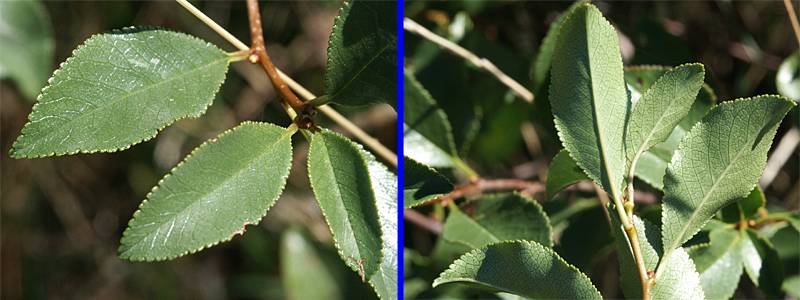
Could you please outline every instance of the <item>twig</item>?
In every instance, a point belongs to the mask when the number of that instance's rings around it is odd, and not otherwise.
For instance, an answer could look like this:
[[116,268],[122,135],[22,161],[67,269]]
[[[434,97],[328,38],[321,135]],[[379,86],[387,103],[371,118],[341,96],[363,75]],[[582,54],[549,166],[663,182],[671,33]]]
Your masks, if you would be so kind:
[[257,0],[247,0],[247,6],[252,45],[250,51],[249,61],[254,64],[259,63],[262,67],[270,79],[274,87],[282,96],[286,103],[299,113],[306,109],[306,105],[292,91],[280,77],[266,50],[261,21],[259,6]]
[[780,170],[783,166],[794,153],[794,151],[800,142],[800,130],[796,127],[792,127],[782,138],[768,160],[765,170],[759,182],[760,187],[765,188],[769,186],[777,175]]
[[477,178],[466,184],[457,187],[452,191],[422,205],[425,206],[440,203],[444,205],[452,202],[457,199],[472,195],[478,194],[489,191],[515,190],[528,195],[539,193],[544,191],[544,187],[542,183],[538,182],[515,179],[489,179]]
[[481,58],[464,48],[432,32],[409,18],[404,18],[403,26],[406,31],[416,34],[453,53],[454,54],[463,58],[479,68],[483,69],[493,75],[501,82],[510,88],[516,94],[531,104],[534,99],[534,94],[523,86],[497,68],[492,62],[485,58]]
[[800,22],[798,22],[798,19],[795,11],[791,2],[791,0],[784,0],[784,4],[792,25],[795,36],[797,40],[799,47],[800,45]]
[[[397,156],[394,152],[387,148],[351,122],[342,116],[332,108],[326,105],[317,107],[317,109],[326,115],[351,134],[375,153],[397,168]],[[199,10],[186,0],[175,0],[201,21],[233,45],[240,50],[250,50],[247,46]],[[276,70],[279,75],[291,89],[295,91],[307,101],[317,97],[280,70],[276,68]]]
[[443,225],[439,221],[429,218],[418,212],[412,209],[405,209],[404,212],[404,219],[412,223],[437,235],[442,235]]

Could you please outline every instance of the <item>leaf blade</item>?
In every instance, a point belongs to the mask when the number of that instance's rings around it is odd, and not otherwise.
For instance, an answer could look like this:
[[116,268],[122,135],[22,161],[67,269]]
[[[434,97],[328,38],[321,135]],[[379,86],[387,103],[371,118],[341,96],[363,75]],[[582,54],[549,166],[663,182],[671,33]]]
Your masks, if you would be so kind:
[[547,199],[551,201],[557,193],[567,187],[582,180],[588,180],[589,178],[570,156],[567,150],[563,149],[554,156],[547,173],[546,189]]
[[[458,259],[434,281],[433,286],[456,282],[477,284],[498,291],[506,292],[531,298],[601,299],[602,297],[588,277],[559,257],[554,251],[535,242],[523,241],[512,241],[493,244],[483,248],[474,250],[462,256]],[[529,284],[536,281],[536,285]]]
[[348,266],[367,279],[379,269],[382,256],[382,231],[376,203],[376,197],[369,175],[368,165],[360,152],[360,148],[343,136],[327,130],[312,135],[308,158],[308,172],[313,192],[331,230],[339,254]]
[[156,261],[169,259],[195,252],[230,239],[237,234],[242,234],[246,225],[255,224],[263,217],[282,193],[291,163],[291,148],[290,138],[296,129],[286,129],[266,123],[245,122],[198,147],[167,175],[159,183],[147,197],[131,220],[122,237],[119,252],[121,258],[133,261]]
[[416,161],[434,167],[449,167],[454,165],[453,159],[457,152],[450,123],[443,110],[439,107],[431,96],[414,77],[410,70],[405,69],[404,74],[404,144],[405,154]]
[[161,30],[128,28],[111,33],[95,35],[79,46],[54,74],[40,96],[21,134],[12,146],[11,155],[17,158],[33,158],[69,154],[119,151],[154,137],[159,130],[179,119],[198,116],[205,112],[225,78],[229,61],[227,55],[218,48],[197,38],[185,34]]
[[[717,211],[738,197],[744,197],[751,191],[762,171],[766,162],[766,155],[781,119],[795,104],[787,99],[777,96],[762,96],[723,103],[715,107],[687,134],[676,151],[665,175],[665,193],[662,215],[663,244],[666,252],[678,247],[698,232]],[[709,157],[710,153],[727,154],[717,157]],[[742,122],[741,117],[751,118],[746,122]]]
[[0,53],[6,53],[0,57],[0,77],[8,76],[16,82],[21,92],[31,101],[35,100],[52,69],[54,44],[51,21],[42,3],[38,1],[1,1],[0,6],[0,40],[4,41],[0,46]]
[[663,299],[684,299],[688,300],[695,299],[705,299],[704,293],[701,286],[699,275],[696,271],[693,263],[689,256],[683,248],[679,248],[666,255],[671,255],[663,261],[668,263],[662,272],[656,272],[655,279],[652,290],[652,299],[658,300]]
[[396,53],[397,49],[395,3],[388,1],[347,1],[342,6],[335,20],[328,47],[328,58],[325,75],[325,90],[329,101],[346,105],[362,105],[381,102],[396,106],[396,86],[395,71],[397,67]]
[[596,7],[590,4],[585,4],[576,8],[571,17],[566,20],[559,35],[551,71],[550,101],[558,133],[564,147],[588,176],[606,190],[614,199],[620,199],[620,187],[622,183],[625,165],[623,143],[623,136],[628,104],[623,75],[622,60],[619,49],[617,33]]
[[404,195],[403,199],[405,208],[409,208],[421,205],[453,190],[454,186],[449,180],[435,170],[416,161],[408,157],[404,157]]

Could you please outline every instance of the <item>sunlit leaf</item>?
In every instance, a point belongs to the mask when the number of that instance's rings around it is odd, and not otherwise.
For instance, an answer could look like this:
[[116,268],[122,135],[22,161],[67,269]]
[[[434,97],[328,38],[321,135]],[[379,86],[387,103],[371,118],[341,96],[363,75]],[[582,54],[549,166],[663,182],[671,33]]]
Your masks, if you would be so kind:
[[16,82],[22,94],[30,100],[34,100],[46,83],[48,76],[52,70],[54,42],[50,18],[44,7],[39,1],[31,0],[27,1],[0,1],[0,54],[0,77],[10,77]]
[[433,282],[434,287],[448,283],[465,283],[478,285],[492,291],[505,292],[530,298],[551,299],[555,298],[572,299],[602,299],[601,295],[587,276],[566,262],[551,249],[535,242],[525,241],[514,241],[493,244],[483,248],[471,251],[458,259]]
[[740,251],[741,257],[746,273],[753,283],[769,296],[774,297],[780,295],[781,287],[784,277],[783,265],[777,252],[770,242],[751,229],[741,229],[742,243]]
[[558,192],[571,185],[580,181],[589,179],[583,171],[569,155],[569,154],[566,150],[562,149],[553,159],[548,170],[546,185],[546,192],[548,200],[552,199]]
[[687,251],[695,265],[697,271],[700,275],[700,280],[706,299],[730,299],[737,287],[743,271],[741,257],[738,250],[741,246],[741,238],[738,231],[727,228],[721,229],[713,230],[710,234],[710,242],[707,244],[703,244],[691,247]]
[[761,96],[722,103],[710,111],[684,138],[675,153],[664,180],[665,184],[662,217],[662,231],[665,252],[678,248],[699,231],[718,210],[740,197],[744,197],[753,189],[765,166],[767,153],[777,129],[783,117],[795,104],[787,99],[777,96]]
[[404,149],[405,155],[421,163],[434,167],[445,167],[453,165],[453,156],[457,153],[452,134],[452,129],[446,116],[422,85],[414,79],[413,75],[409,70],[405,70],[404,83],[404,117]]
[[657,300],[663,300],[684,299],[688,300],[701,299],[705,298],[702,288],[699,275],[696,271],[693,263],[689,256],[683,248],[680,248],[672,250],[668,257],[665,256],[663,262],[664,266],[659,268],[659,272],[656,272],[651,295],[652,299]]
[[13,145],[11,156],[19,158],[29,158],[68,154],[118,151],[154,137],[159,130],[181,118],[201,116],[210,104],[223,81],[228,68],[229,57],[217,47],[192,36],[164,30],[128,28],[123,30],[93,36],[76,49],[54,74],[38,99],[20,136]]
[[780,66],[776,75],[776,86],[779,93],[795,101],[800,102],[800,51],[793,52],[793,54],[786,58]]
[[[617,216],[612,214],[611,217],[614,228],[612,228],[616,243],[620,269],[620,284],[626,297],[631,298],[641,298],[642,288],[640,281],[639,272],[633,254],[630,241],[627,236],[624,228],[620,222]],[[637,237],[645,265],[646,270],[655,270],[662,254],[661,236],[657,227],[648,221],[640,219],[638,216],[634,215],[632,220],[637,232]]]

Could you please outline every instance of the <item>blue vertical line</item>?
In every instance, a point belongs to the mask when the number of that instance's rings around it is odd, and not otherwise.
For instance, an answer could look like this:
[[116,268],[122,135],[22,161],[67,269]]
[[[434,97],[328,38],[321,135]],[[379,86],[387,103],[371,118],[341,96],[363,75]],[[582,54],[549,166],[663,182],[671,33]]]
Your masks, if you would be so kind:
[[397,220],[397,230],[398,234],[397,249],[398,264],[397,283],[398,284],[397,291],[398,295],[397,299],[404,299],[403,279],[404,255],[404,220],[403,216],[404,208],[403,201],[404,165],[404,154],[403,131],[402,121],[404,116],[403,95],[403,74],[404,58],[403,54],[404,44],[403,19],[404,15],[403,4],[403,0],[398,0],[397,3],[397,92],[397,120],[396,124],[397,152],[398,157],[397,168],[398,187]]

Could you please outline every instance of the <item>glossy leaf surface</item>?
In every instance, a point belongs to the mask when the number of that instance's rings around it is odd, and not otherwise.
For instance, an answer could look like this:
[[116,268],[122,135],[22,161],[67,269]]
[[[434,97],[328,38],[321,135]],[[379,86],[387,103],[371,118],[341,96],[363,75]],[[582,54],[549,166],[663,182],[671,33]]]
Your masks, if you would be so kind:
[[11,153],[14,158],[29,158],[68,154],[118,151],[154,137],[159,130],[181,118],[201,116],[211,103],[225,77],[229,61],[228,56],[217,47],[192,36],[164,30],[127,28],[123,30],[93,36],[76,49],[54,74],[38,99],[21,134],[14,144]]
[[397,94],[396,72],[397,68],[396,3],[389,1],[345,1],[335,21],[328,48],[328,59],[325,76],[325,92],[329,101],[349,105],[360,105],[380,102],[395,105]]

